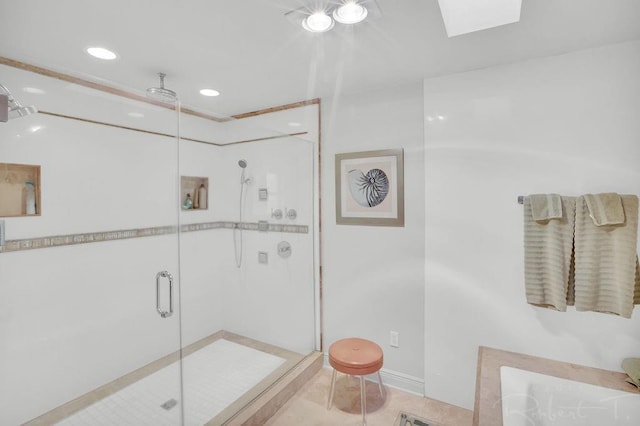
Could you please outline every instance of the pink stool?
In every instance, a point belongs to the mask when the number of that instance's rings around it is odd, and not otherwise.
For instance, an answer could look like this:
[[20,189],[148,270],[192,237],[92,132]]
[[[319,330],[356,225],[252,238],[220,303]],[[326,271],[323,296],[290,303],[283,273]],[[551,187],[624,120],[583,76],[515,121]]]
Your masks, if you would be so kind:
[[383,396],[382,380],[379,372],[383,365],[383,352],[379,345],[373,342],[359,338],[347,338],[334,342],[329,349],[329,363],[333,368],[332,379],[327,409],[331,409],[332,405],[335,387],[336,371],[346,374],[360,377],[360,385],[363,426],[366,426],[366,388],[364,377],[370,374],[377,373],[379,382],[379,391]]

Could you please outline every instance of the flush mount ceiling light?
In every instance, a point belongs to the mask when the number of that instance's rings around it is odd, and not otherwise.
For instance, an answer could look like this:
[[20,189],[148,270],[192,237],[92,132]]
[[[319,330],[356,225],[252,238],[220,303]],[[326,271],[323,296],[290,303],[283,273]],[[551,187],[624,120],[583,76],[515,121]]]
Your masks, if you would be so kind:
[[[327,32],[333,28],[335,23],[351,25],[364,21],[366,19],[370,20],[382,16],[375,0],[314,0],[314,4],[300,7],[300,8],[286,12],[285,17],[291,22],[298,26],[302,26],[306,30],[310,32],[317,33]],[[311,0],[298,0],[304,3],[311,3]],[[318,3],[321,3],[321,9],[318,9]]]
[[353,0],[349,0],[337,8],[333,12],[333,18],[338,22],[344,24],[353,24],[358,23],[362,21],[367,17],[368,13],[367,8],[357,2]]
[[522,0],[438,0],[441,12],[445,25],[448,37],[451,37],[477,31],[517,22],[520,20],[520,16]]
[[323,11],[319,11],[313,13],[307,17],[302,21],[302,25],[304,29],[310,32],[318,33],[325,32],[333,28],[334,24],[334,20]]
[[86,49],[87,53],[97,58],[105,60],[112,60],[117,58],[117,55],[112,51],[105,48],[99,47],[90,47]]
[[201,89],[199,92],[200,94],[204,96],[211,97],[219,96],[220,94],[220,92],[216,90],[212,89]]

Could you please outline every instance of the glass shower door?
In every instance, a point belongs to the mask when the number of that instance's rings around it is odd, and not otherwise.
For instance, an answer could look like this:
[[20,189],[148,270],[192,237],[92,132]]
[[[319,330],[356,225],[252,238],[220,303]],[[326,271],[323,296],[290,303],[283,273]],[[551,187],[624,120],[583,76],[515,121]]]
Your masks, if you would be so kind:
[[[265,392],[269,387],[305,359],[315,348],[314,250],[315,160],[317,156],[317,104],[252,118],[219,121],[181,114],[180,169],[183,199],[204,187],[207,202],[181,211],[181,229],[180,240],[182,317],[184,421],[186,425],[223,424]],[[290,122],[298,124],[295,135],[291,135]]]
[[0,65],[0,82],[24,105],[34,105],[40,112],[0,123],[0,342],[0,425],[47,424],[182,425],[182,404],[180,366],[178,227],[180,205],[178,186],[177,114],[174,108],[146,102],[142,93],[113,92],[87,87],[80,78],[72,82],[39,74],[35,68]]

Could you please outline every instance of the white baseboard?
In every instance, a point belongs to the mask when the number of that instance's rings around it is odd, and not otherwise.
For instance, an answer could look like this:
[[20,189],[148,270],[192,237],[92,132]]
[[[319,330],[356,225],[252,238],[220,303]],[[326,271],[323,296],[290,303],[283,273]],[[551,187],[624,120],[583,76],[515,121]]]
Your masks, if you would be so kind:
[[[424,396],[425,384],[423,379],[392,370],[381,368],[380,373],[384,385],[417,395]],[[328,362],[328,354],[324,354],[324,368],[332,369]],[[377,383],[378,379],[376,374],[367,376],[367,379]]]

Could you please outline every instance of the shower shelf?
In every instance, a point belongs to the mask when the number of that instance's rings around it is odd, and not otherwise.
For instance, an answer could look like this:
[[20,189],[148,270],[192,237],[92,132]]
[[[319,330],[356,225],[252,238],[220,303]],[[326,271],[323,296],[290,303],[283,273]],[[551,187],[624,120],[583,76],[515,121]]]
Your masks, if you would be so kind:
[[[181,176],[180,183],[180,204],[183,211],[200,210],[208,210],[209,203],[208,191],[209,193],[209,180],[207,177]],[[200,187],[204,185],[205,201],[204,208],[198,195]],[[184,203],[188,193],[189,194],[193,203],[191,208],[184,208]]]
[[[41,216],[40,171],[41,167],[38,165],[32,165],[8,163],[0,163],[0,217]],[[26,182],[31,182],[35,187],[35,214],[27,214],[26,201],[27,197]]]

